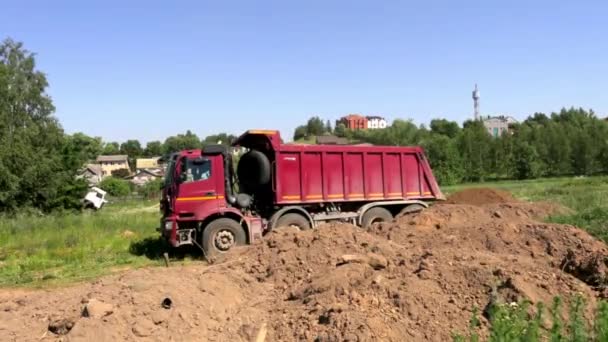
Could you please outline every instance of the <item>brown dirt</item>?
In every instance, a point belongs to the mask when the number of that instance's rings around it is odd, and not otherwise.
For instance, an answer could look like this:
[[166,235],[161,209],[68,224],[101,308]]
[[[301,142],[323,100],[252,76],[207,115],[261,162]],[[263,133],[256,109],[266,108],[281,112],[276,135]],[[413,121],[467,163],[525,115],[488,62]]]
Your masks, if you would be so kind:
[[503,203],[511,203],[518,202],[510,193],[503,190],[491,188],[473,188],[460,191],[450,195],[445,202],[448,204],[462,204],[479,205]]
[[[196,265],[141,269],[103,278],[95,282],[46,291],[3,290],[0,294],[0,341],[44,340],[91,341],[203,340],[208,341],[254,341],[262,329],[266,331],[266,341],[416,341],[420,340],[449,341],[454,331],[466,331],[473,307],[483,309],[492,301],[512,302],[522,298],[549,303],[554,295],[583,294],[593,306],[607,280],[607,247],[580,229],[566,225],[547,224],[539,221],[544,216],[563,209],[554,205],[511,202],[485,205],[453,204],[436,205],[422,212],[397,218],[394,222],[376,225],[368,231],[345,224],[333,224],[302,232],[286,230],[271,233],[258,245],[240,249],[228,259],[211,266]],[[93,315],[82,317],[82,310],[88,304]],[[487,322],[482,318],[481,335],[487,334]],[[163,308],[162,303],[166,297],[172,300],[170,308]]]

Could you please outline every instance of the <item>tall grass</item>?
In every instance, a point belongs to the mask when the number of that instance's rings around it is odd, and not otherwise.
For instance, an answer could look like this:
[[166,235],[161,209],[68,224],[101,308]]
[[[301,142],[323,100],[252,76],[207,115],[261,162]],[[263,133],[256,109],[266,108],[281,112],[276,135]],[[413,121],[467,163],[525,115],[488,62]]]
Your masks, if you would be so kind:
[[[566,318],[563,318],[562,301],[561,297],[555,297],[548,313],[550,318],[544,319],[547,313],[544,305],[540,302],[534,310],[530,310],[530,303],[524,300],[516,305],[506,304],[497,304],[491,307],[488,314],[489,331],[488,342],[533,342],[540,341],[563,342],[603,342],[608,341],[608,304],[605,300],[599,302],[593,316],[589,318],[585,318],[586,303],[582,296],[575,296],[568,303]],[[479,341],[478,332],[479,324],[471,324],[466,334],[456,333],[453,337],[454,342]],[[475,310],[471,322],[479,322]]]
[[132,246],[140,241],[157,238],[158,234],[155,230],[159,221],[158,209],[154,210],[153,203],[137,202],[105,207],[97,212],[88,212],[81,214],[57,214],[46,216],[19,215],[16,217],[0,219],[0,286],[11,286],[25,284],[39,285],[86,279],[110,272],[121,267],[134,267],[159,263],[157,261],[133,252]]

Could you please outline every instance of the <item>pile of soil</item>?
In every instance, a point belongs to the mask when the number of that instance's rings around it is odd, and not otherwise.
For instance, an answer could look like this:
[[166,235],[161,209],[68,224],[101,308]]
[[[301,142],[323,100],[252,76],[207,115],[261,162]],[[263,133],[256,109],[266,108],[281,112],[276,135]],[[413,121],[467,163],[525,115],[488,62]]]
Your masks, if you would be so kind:
[[445,203],[450,204],[462,204],[479,205],[503,203],[513,203],[518,202],[509,192],[493,188],[469,188],[449,195]]
[[[591,309],[608,281],[608,248],[585,232],[573,226],[542,223],[539,219],[561,209],[555,205],[511,202],[479,205],[455,204],[437,205],[418,213],[397,218],[394,222],[378,224],[366,230],[346,224],[330,224],[304,232],[286,229],[270,233],[259,244],[243,248],[216,264],[141,269],[103,278],[95,282],[47,291],[0,291],[0,340],[56,340],[135,341],[172,339],[218,341],[285,341],[300,340],[331,341],[449,341],[454,332],[466,332],[473,308],[483,310],[495,302],[511,303],[521,299],[549,303],[555,295],[567,296],[579,293],[586,297]],[[481,336],[487,335],[487,321],[482,317]]]

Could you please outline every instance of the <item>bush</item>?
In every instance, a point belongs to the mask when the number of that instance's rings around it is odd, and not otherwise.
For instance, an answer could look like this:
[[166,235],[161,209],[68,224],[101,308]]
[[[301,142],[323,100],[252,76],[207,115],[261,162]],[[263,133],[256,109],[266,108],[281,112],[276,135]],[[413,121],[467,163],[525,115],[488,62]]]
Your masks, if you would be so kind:
[[130,175],[130,171],[127,169],[119,169],[111,171],[111,175],[116,178],[125,178],[129,176]]
[[111,195],[117,197],[124,197],[130,194],[130,186],[128,181],[122,179],[111,177],[106,177],[99,185],[100,188],[106,191]]
[[139,194],[143,196],[146,199],[151,199],[160,197],[160,193],[162,184],[163,184],[163,180],[161,178],[157,178],[141,186],[138,190]]

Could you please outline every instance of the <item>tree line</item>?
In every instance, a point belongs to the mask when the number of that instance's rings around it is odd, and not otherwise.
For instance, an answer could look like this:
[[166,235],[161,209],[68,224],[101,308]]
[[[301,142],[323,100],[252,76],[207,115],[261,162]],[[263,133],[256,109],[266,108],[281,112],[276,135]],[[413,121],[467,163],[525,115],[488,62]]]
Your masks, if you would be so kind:
[[82,133],[76,133],[66,137],[74,142],[74,145],[80,147],[80,151],[73,151],[76,153],[83,153],[82,157],[86,160],[93,160],[100,155],[128,155],[130,167],[135,168],[135,159],[145,157],[160,157],[175,152],[187,149],[197,149],[212,144],[218,144],[229,145],[237,137],[233,135],[225,133],[211,135],[201,139],[194,133],[189,130],[184,134],[180,134],[166,138],[164,142],[158,141],[150,141],[144,146],[136,139],[130,139],[122,143],[114,142],[104,142],[101,137],[92,137]]
[[189,130],[184,134],[180,134],[168,137],[164,142],[158,141],[149,141],[144,147],[137,139],[131,139],[122,143],[114,142],[103,142],[100,137],[91,138],[81,133],[76,133],[81,137],[89,142],[89,144],[93,147],[95,154],[112,155],[124,154],[136,157],[152,157],[165,155],[174,152],[186,149],[191,149],[200,148],[206,145],[215,144],[219,143],[224,145],[228,145],[237,137],[233,135],[225,133],[211,135],[201,139],[194,133]]
[[331,134],[347,138],[354,142],[370,143],[377,145],[395,145],[399,146],[418,145],[424,148],[438,182],[442,185],[503,179],[531,179],[541,177],[594,175],[608,173],[608,121],[598,117],[593,111],[580,108],[563,108],[559,111],[548,114],[534,113],[522,122],[511,125],[509,130],[497,137],[492,137],[481,121],[469,120],[460,125],[456,122],[443,119],[433,119],[428,127],[424,125],[417,126],[410,121],[397,119],[388,128],[371,130],[349,130],[339,124],[332,130],[318,117],[311,118],[306,125],[299,126],[293,139],[300,140],[314,135]]

